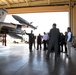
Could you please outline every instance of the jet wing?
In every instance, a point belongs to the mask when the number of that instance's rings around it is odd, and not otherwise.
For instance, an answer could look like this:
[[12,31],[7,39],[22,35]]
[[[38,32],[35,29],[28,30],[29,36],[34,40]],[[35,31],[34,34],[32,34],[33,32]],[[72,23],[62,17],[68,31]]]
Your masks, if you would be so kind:
[[24,35],[25,33],[25,31],[20,29],[16,29],[11,27],[5,26],[4,26],[0,29],[0,33],[4,34],[5,33],[7,34],[11,33]]
[[10,28],[12,27],[3,26],[0,30],[0,34],[5,34],[5,33],[14,38],[18,39],[22,39],[22,35],[26,34],[25,33],[25,31],[18,29]]
[[19,34],[9,33],[8,35],[14,38],[19,39],[23,39],[22,36],[18,35]]
[[32,23],[30,23],[19,16],[15,15],[12,15],[14,19],[18,21],[18,22],[22,24],[27,25],[27,27],[30,27],[34,29],[36,29],[38,28],[32,25],[30,24]]
[[28,27],[22,24],[19,24],[11,23],[4,22],[0,22],[0,28],[3,26],[7,26],[12,28],[16,28],[19,29],[17,28],[21,29],[22,27],[26,28]]

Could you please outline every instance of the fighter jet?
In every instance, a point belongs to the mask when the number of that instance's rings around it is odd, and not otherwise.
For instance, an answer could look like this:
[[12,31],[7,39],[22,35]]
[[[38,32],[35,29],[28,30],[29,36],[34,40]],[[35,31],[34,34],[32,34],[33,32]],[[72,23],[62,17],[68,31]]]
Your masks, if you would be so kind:
[[34,29],[36,29],[38,28],[32,25],[30,25],[32,24],[22,18],[16,15],[12,15],[13,18],[19,22],[19,24],[12,23],[8,23],[4,22],[4,20],[7,14],[8,13],[6,9],[0,8],[0,34],[7,34],[13,37],[13,36],[18,38],[19,37],[17,36],[22,37],[18,35],[24,35],[25,33],[25,31],[20,29],[23,27],[25,28],[30,27]]

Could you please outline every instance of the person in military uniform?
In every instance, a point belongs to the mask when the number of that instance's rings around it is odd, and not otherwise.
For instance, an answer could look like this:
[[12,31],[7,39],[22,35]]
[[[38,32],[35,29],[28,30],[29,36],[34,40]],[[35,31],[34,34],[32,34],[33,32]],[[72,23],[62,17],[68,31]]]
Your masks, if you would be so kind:
[[50,51],[51,53],[52,48],[54,48],[55,54],[55,59],[58,57],[59,53],[58,54],[59,48],[59,42],[60,32],[58,28],[56,28],[56,22],[55,24],[54,22],[53,27],[48,34],[49,36],[49,41],[48,50],[46,55],[46,59],[49,59]]
[[34,35],[32,30],[31,29],[31,33],[27,33],[25,34],[29,35],[29,51],[32,52],[32,46],[34,42]]

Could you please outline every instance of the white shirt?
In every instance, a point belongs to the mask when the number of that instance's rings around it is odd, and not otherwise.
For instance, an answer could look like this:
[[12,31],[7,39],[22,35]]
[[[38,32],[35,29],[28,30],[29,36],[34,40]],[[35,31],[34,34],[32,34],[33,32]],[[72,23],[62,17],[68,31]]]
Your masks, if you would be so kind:
[[71,32],[68,32],[67,37],[68,35],[67,42],[70,40],[71,36]]
[[44,40],[48,40],[49,38],[48,34],[44,34],[43,39]]

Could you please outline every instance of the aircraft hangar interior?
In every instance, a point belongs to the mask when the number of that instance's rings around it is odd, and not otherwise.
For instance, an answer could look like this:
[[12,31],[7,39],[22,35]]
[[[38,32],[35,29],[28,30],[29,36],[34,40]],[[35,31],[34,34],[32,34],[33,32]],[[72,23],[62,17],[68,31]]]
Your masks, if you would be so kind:
[[[0,75],[76,75],[76,38],[76,0],[0,0]],[[52,30],[51,29],[49,34],[48,32],[49,38],[49,40],[44,40],[45,38],[45,32],[44,35],[41,35],[40,34],[36,36],[32,34],[32,31],[34,31],[38,29],[37,23],[37,25],[33,25],[34,23],[29,21],[25,18],[23,18],[20,16],[18,15],[23,14],[29,14],[27,15],[41,13],[41,15],[45,16],[44,18],[46,18],[46,15],[44,14],[45,12],[49,14],[49,13],[56,13],[61,14],[59,13],[66,12],[64,13],[68,14],[63,17],[61,16],[62,19],[58,22],[62,23],[66,21],[67,21],[68,27],[70,27],[71,33],[70,35],[69,32],[68,32],[64,39],[64,41],[61,41],[62,39],[60,35],[55,35],[53,38],[52,32]],[[12,16],[8,18],[8,22],[5,22],[5,17],[8,15],[10,15]],[[11,17],[17,21],[17,23],[11,22],[10,24]],[[10,41],[14,41],[11,43],[8,43],[7,38],[8,35],[12,37],[10,38],[8,37]],[[39,18],[35,19],[43,20],[39,14]],[[46,28],[48,27],[44,25],[44,27],[42,30],[48,29]],[[66,38],[71,40],[70,42],[66,41],[65,42]],[[49,21],[50,17],[48,14],[47,18]],[[28,34],[27,31],[31,31]],[[24,37],[28,37],[25,39],[22,37]],[[53,25],[56,26],[55,22]],[[62,29],[61,30],[63,29],[63,26],[61,26]],[[67,26],[64,26],[66,28],[67,30]],[[60,40],[56,41],[58,37],[58,39]],[[46,20],[47,19],[45,19],[44,24]],[[55,30],[55,34],[57,33]],[[28,41],[26,41],[27,39],[28,38]],[[34,16],[31,17],[34,18]],[[52,37],[52,41],[51,38],[51,36]],[[39,41],[40,38],[40,43]],[[20,41],[21,43],[18,42]],[[48,28],[50,28],[49,26]],[[13,40],[12,38],[13,36]],[[55,17],[55,14],[54,15]],[[57,19],[57,16],[56,17]],[[33,22],[33,19],[32,20]],[[29,27],[29,30],[28,29]],[[23,30],[24,29],[26,30]],[[25,36],[26,35],[28,36]],[[55,37],[55,40],[54,38]],[[54,39],[54,42],[53,40]]]

